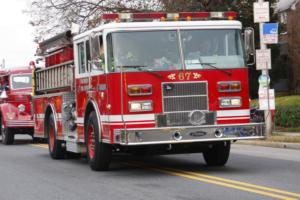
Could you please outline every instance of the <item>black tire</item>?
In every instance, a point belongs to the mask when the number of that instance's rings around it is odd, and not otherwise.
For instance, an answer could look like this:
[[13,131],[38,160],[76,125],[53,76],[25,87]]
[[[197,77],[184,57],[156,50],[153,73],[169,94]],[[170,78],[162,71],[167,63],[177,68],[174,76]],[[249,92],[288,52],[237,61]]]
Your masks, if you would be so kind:
[[14,133],[13,133],[11,128],[4,127],[6,128],[1,128],[2,130],[1,129],[2,135],[2,143],[6,145],[10,145],[14,143]]
[[49,117],[48,122],[46,125],[46,133],[48,137],[48,147],[51,158],[56,159],[61,159],[65,157],[66,151],[64,146],[64,142],[60,140],[57,140],[56,135],[57,137],[57,133],[55,129],[55,123],[54,118],[52,112]]
[[205,161],[208,166],[223,166],[227,163],[230,153],[231,142],[229,141],[225,141],[223,142],[218,142],[213,144],[212,147],[203,152],[203,156]]
[[87,147],[87,156],[89,164],[91,169],[95,171],[105,171],[109,169],[109,165],[111,161],[112,153],[112,147],[108,144],[103,143],[99,141],[100,132],[99,125],[97,121],[96,113],[94,111],[90,113],[87,123],[85,127],[85,139]]

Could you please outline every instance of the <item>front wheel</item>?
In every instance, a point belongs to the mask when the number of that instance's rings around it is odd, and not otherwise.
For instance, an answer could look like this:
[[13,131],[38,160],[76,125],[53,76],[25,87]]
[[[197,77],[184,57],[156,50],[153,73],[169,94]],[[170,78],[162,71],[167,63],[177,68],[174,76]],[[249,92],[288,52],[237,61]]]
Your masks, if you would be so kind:
[[215,143],[209,148],[205,151],[203,153],[204,160],[205,160],[207,165],[210,166],[223,166],[227,163],[229,156],[230,152],[231,142],[229,141],[225,141],[223,142],[219,142]]
[[14,143],[14,132],[13,134],[12,129],[8,128],[2,128],[2,143],[6,145],[10,145]]
[[112,150],[111,146],[102,142],[99,142],[100,132],[99,123],[98,125],[96,114],[95,112],[91,112],[89,116],[87,124],[85,128],[85,139],[87,147],[87,155],[89,163],[89,164],[92,170],[97,171],[104,171],[108,170],[110,162],[111,162]]
[[50,114],[48,122],[46,129],[47,137],[48,135],[48,144],[49,152],[50,156],[54,159],[60,159],[64,157],[66,152],[65,151],[65,147],[63,147],[63,141],[57,140],[56,135],[57,135],[55,127],[55,123],[54,119],[53,114]]

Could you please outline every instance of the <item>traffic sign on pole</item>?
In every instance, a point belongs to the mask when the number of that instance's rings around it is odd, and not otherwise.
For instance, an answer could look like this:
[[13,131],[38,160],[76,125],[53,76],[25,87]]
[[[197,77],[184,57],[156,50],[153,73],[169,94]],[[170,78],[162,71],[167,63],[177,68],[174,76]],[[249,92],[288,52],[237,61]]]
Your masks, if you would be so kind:
[[258,49],[260,50],[256,50],[256,69],[258,70],[262,70],[271,69],[271,50],[269,49]]
[[274,89],[262,88],[260,88],[259,91],[259,109],[262,110],[275,110],[275,93]]
[[269,2],[255,2],[253,7],[254,15],[254,22],[256,23],[260,23],[269,22],[270,20],[270,19]]
[[277,44],[278,42],[278,23],[266,23],[264,24],[263,25],[263,34],[262,38],[264,43],[267,44]]

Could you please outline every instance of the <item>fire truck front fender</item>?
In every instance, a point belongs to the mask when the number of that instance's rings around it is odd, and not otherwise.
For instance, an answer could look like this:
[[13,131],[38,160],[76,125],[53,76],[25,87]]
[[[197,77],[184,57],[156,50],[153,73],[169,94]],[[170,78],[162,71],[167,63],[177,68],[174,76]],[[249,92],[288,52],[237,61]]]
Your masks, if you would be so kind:
[[57,124],[57,116],[54,105],[53,104],[49,104],[45,110],[44,126],[44,130],[45,128],[44,133],[45,134],[44,137],[47,138],[48,138],[48,135],[46,135],[47,131],[46,132],[47,123],[49,123],[50,115],[53,114],[54,122],[54,127],[56,135],[57,138],[57,131],[58,133]]
[[14,106],[10,104],[6,103],[0,105],[0,110],[1,116],[0,116],[2,121],[5,126],[6,126],[6,122],[9,120],[13,120],[17,119],[18,115],[18,108],[17,108]]
[[103,130],[100,116],[101,116],[99,109],[99,107],[97,103],[94,99],[89,99],[89,101],[87,103],[84,116],[84,126],[86,126],[87,125],[89,116],[92,111],[95,111],[97,118],[97,122],[99,125],[100,129],[99,138],[99,142],[103,141],[101,140],[102,136],[101,138],[102,130]]

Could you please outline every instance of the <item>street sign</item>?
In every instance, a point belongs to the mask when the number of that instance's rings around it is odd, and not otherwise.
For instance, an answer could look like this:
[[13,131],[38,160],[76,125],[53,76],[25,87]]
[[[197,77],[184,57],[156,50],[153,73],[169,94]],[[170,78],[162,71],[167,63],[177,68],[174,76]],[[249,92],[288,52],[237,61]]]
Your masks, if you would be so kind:
[[[275,110],[275,93],[274,89],[262,88],[260,88],[259,91],[259,109],[262,110]],[[269,98],[269,102],[268,100]]]
[[263,25],[263,35],[262,37],[263,43],[268,44],[277,44],[278,42],[278,23],[266,23],[264,24]]
[[261,3],[255,2],[253,5],[254,21],[256,23],[260,23],[269,22],[270,20],[269,3],[270,2],[265,2]]
[[262,70],[271,69],[271,50],[269,49],[258,49],[260,50],[256,50],[256,69],[258,70]]

